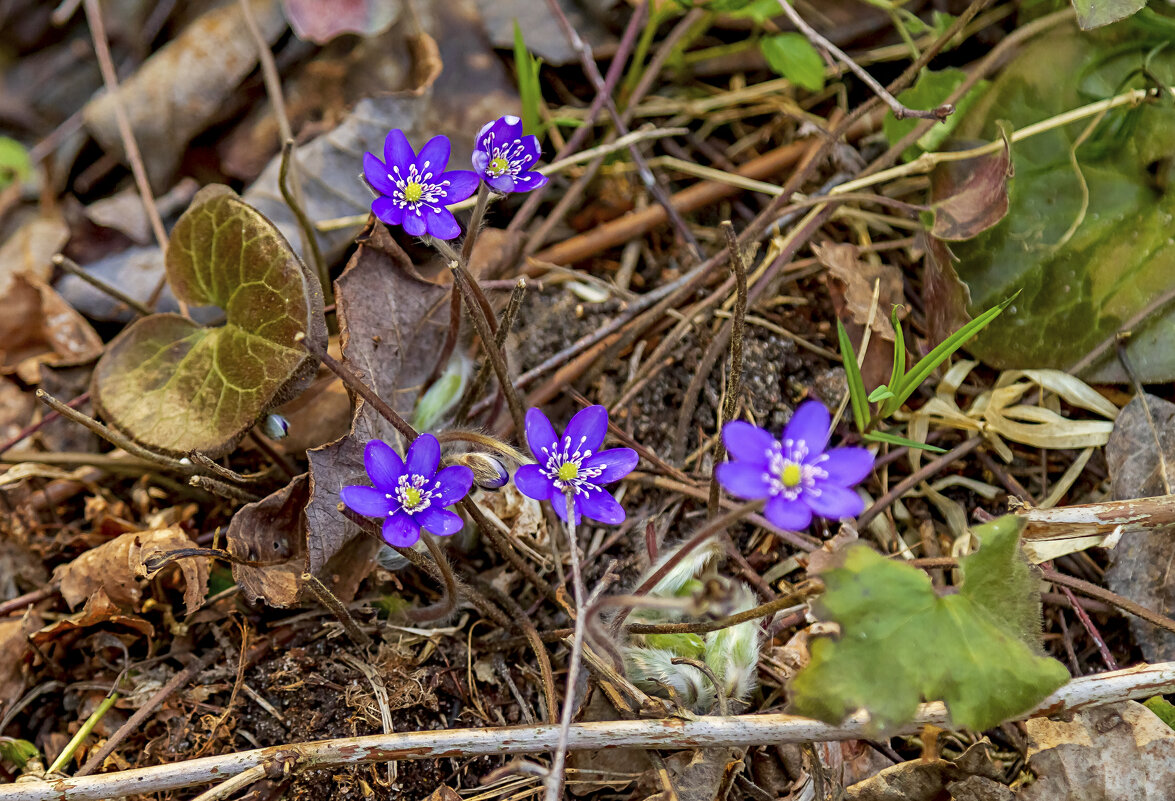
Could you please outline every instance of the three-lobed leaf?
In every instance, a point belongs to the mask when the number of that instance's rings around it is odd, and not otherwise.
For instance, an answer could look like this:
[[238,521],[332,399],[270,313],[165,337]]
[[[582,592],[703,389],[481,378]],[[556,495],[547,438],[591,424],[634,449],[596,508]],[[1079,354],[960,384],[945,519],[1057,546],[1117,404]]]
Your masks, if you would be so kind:
[[884,557],[862,544],[848,548],[842,565],[820,574],[828,589],[812,606],[817,617],[840,625],[839,638],[817,637],[810,645],[811,659],[790,684],[793,710],[835,724],[860,708],[867,710],[872,733],[897,730],[912,720],[921,701],[944,700],[956,725],[980,731],[1029,710],[1068,679],[1068,671],[1057,661],[1041,654],[1039,645],[1040,607],[1038,584],[1018,549],[1023,520],[1008,515],[974,529],[981,549],[959,563],[965,579],[957,594],[940,596],[923,571]]
[[321,290],[317,282],[272,223],[223,186],[209,186],[199,192],[172,232],[166,258],[167,276],[176,297],[193,306],[220,306],[227,321],[222,327],[205,327],[177,314],[157,314],[138,320],[113,340],[95,368],[91,389],[97,409],[109,423],[149,449],[181,455],[196,449],[212,456],[227,453],[270,408],[295,396],[314,375],[316,363],[294,338],[300,332],[324,345],[326,333]]

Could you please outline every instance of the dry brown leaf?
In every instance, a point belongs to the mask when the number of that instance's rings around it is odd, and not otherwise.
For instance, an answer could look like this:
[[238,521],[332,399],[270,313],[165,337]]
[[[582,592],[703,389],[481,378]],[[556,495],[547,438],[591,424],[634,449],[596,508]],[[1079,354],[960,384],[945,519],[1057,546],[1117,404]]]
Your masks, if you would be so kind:
[[38,629],[42,622],[39,615],[34,612],[25,617],[12,617],[0,618],[0,709],[6,709],[18,699],[24,688],[21,666],[28,647],[28,636]]
[[[144,563],[153,555],[197,546],[178,526],[153,531],[129,532],[84,553],[71,562],[57,568],[53,575],[60,583],[61,594],[71,609],[102,590],[109,600],[125,609],[137,609],[147,577]],[[186,614],[191,614],[201,605],[207,593],[209,569],[205,559],[190,558],[176,561],[184,577]]]
[[954,255],[945,243],[922,230],[915,235],[916,247],[924,252],[924,263],[922,285],[922,296],[930,347],[935,347],[972,319],[967,310],[970,303],[970,291],[966,284],[959,279],[954,266]]
[[1175,731],[1143,705],[1133,700],[1079,711],[1069,720],[1031,718],[1025,724],[1029,741],[1028,764],[1038,778],[1017,792],[1019,801],[1167,801],[1175,784]]
[[31,634],[31,641],[39,647],[60,639],[73,640],[87,629],[108,623],[129,629],[143,636],[153,637],[154,629],[150,622],[136,615],[124,613],[121,608],[108,597],[103,589],[99,588],[95,593],[88,598],[82,610],[72,615],[63,618]]
[[[159,193],[168,187],[189,141],[224,112],[228,98],[257,64],[258,48],[245,22],[239,3],[231,2],[210,10],[187,26],[181,33],[146,60],[131,77],[120,84],[117,100],[107,92],[99,95],[82,109],[86,126],[108,152],[124,159],[122,140],[118,130],[115,108],[118,101],[125,110],[154,189]],[[287,26],[275,0],[250,0],[253,14],[266,42],[273,43]]]
[[86,320],[79,314],[54,290],[39,278],[26,274],[13,276],[8,292],[0,297],[0,363],[8,372],[16,372],[23,381],[32,385],[39,382],[41,363],[60,365],[78,364],[94,359],[101,353],[103,346],[101,339]]
[[12,289],[12,283],[15,276],[23,274],[46,281],[51,277],[53,269],[50,259],[64,247],[70,236],[69,228],[60,216],[38,216],[24,223],[4,241],[0,249],[0,298],[6,297]]
[[969,239],[997,224],[1007,214],[1009,205],[1008,182],[1013,173],[1009,143],[1005,138],[1005,147],[998,152],[965,160],[941,163],[931,172],[931,197],[934,220],[931,234],[938,239],[956,241]]

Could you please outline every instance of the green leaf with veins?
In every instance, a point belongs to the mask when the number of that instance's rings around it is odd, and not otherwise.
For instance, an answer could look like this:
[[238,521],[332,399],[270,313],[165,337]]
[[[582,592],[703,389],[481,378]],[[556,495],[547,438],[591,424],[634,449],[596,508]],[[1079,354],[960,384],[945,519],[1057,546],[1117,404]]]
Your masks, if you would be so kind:
[[1134,14],[1147,5],[1147,0],[1071,0],[1079,24],[1082,29],[1087,30],[1111,24]]
[[[1104,115],[1076,150],[1080,173],[1072,165],[1069,152],[1093,120],[1088,119],[1019,141],[1013,150],[1015,176],[1010,183],[1008,215],[992,229],[956,248],[958,275],[970,288],[972,310],[984,310],[1021,289],[1022,295],[968,349],[995,368],[1070,367],[1129,323],[1135,331],[1127,350],[1144,383],[1175,379],[1175,351],[1169,345],[1175,333],[1175,310],[1147,308],[1175,286],[1175,196],[1171,166],[1175,150],[1175,110],[1168,99],[1137,108],[1121,108]],[[1009,120],[1015,130],[1102,98],[1150,85],[1140,73],[1143,64],[1163,84],[1175,83],[1175,48],[1152,50],[1160,37],[1133,19],[1086,35],[1069,25],[1027,46],[960,125],[957,133],[965,137],[998,138],[997,121]],[[1125,380],[1111,349],[1084,377],[1096,381]]]
[[199,192],[172,232],[166,259],[167,276],[176,297],[194,306],[216,305],[225,310],[226,325],[209,329],[177,314],[157,314],[136,321],[113,340],[95,368],[91,390],[99,413],[112,425],[149,449],[178,455],[197,449],[211,456],[224,455],[271,408],[295,396],[312,378],[317,364],[294,338],[301,331],[325,348],[326,333],[321,291],[317,282],[272,223],[225,187],[209,186]]
[[1018,547],[1024,520],[1008,515],[974,529],[981,549],[959,561],[965,579],[957,594],[939,595],[924,572],[858,544],[845,551],[843,565],[820,574],[828,589],[811,605],[818,618],[839,624],[840,637],[818,637],[810,645],[811,660],[790,683],[793,711],[836,724],[858,709],[868,710],[872,735],[895,730],[912,721],[920,701],[945,700],[954,725],[980,731],[1031,709],[1070,677],[1062,664],[1039,653],[1040,613],[1039,587]]
[[794,32],[787,32],[763,38],[759,43],[762,54],[773,71],[789,80],[796,85],[813,92],[821,90],[824,86],[825,62],[820,54],[804,35]]

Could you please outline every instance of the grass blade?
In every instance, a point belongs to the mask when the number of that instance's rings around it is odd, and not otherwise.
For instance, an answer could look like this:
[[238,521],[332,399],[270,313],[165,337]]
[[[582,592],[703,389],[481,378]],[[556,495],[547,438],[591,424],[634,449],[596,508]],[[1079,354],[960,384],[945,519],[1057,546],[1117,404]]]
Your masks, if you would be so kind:
[[[904,339],[904,333],[898,315],[898,306],[894,305],[891,314],[892,325],[895,333],[894,354],[893,366],[890,379],[887,385],[894,394],[905,374],[906,356],[906,351]],[[882,416],[887,417],[899,408],[900,404],[893,405],[896,394],[886,399],[882,406]]]
[[883,443],[925,450],[937,453],[946,453],[945,449],[928,444],[919,442],[899,436],[884,432],[878,431],[873,431],[864,435],[863,439],[867,441]]
[[535,134],[541,137],[544,130],[539,110],[542,101],[539,72],[542,61],[534,57],[526,46],[520,26],[516,20],[514,24],[514,61],[517,74],[519,94],[522,110],[523,131],[527,134]]
[[868,405],[867,394],[854,350],[842,323],[837,319],[837,330],[839,345],[846,375],[854,421],[858,431],[864,431],[868,421]]

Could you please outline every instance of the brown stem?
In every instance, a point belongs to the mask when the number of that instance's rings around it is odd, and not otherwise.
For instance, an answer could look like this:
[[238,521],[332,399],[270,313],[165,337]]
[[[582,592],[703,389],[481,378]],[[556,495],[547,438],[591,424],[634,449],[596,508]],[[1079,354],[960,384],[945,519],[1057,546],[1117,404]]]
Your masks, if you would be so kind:
[[153,313],[152,309],[143,304],[79,266],[77,263],[62,254],[57,254],[52,257],[51,262],[65,271],[77,277],[126,306],[137,315],[146,316]]
[[741,377],[743,365],[743,340],[747,302],[747,268],[745,258],[731,222],[725,220],[721,225],[730,253],[730,264],[736,280],[736,300],[731,320],[732,326],[730,375],[725,399],[721,409],[717,427],[719,436],[715,449],[708,504],[708,515],[712,517],[717,514],[719,503],[719,488],[716,469],[725,457],[725,448],[721,439],[721,433],[725,422],[732,420],[737,410],[738,399],[741,389]]
[[[504,346],[505,340],[512,329],[526,292],[527,285],[525,277],[520,277],[515,285],[498,327],[494,342],[494,347],[500,349]],[[471,408],[483,391],[489,379],[490,372],[493,368],[488,358],[479,368],[474,380],[467,390],[453,419],[455,425],[462,425],[468,416]],[[460,297],[454,292],[455,299]]]
[[314,575],[308,572],[301,575],[301,579],[304,585],[308,587],[322,605],[332,612],[354,642],[364,648],[370,647],[373,643],[370,637],[364,632],[359,627],[344,604]]
[[416,623],[437,621],[443,619],[452,613],[456,606],[458,595],[457,583],[447,559],[434,538],[430,533],[422,530],[420,535],[430,553],[442,579],[444,595],[438,603],[424,608],[408,611],[405,616],[411,621]]

